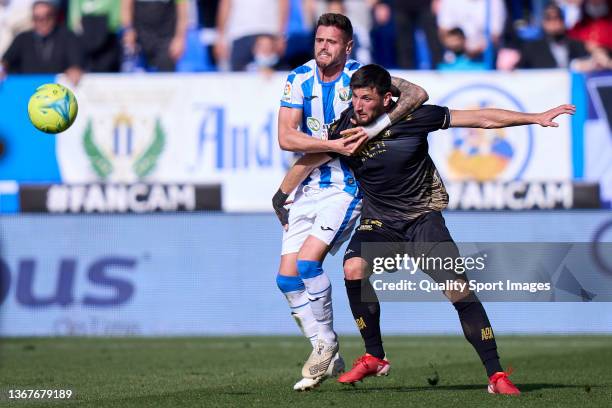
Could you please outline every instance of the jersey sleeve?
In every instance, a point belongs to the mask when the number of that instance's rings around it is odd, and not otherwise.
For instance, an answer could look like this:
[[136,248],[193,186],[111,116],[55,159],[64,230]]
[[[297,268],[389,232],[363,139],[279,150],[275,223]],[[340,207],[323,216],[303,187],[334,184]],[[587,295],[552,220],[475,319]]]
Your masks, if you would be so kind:
[[301,82],[298,78],[295,72],[291,72],[288,77],[284,88],[280,103],[281,107],[285,107],[303,109],[303,99],[304,97],[301,85]]
[[448,107],[444,107],[435,105],[423,105],[407,117],[407,121],[420,132],[424,132],[427,133],[442,129],[446,129],[450,126],[451,116]]

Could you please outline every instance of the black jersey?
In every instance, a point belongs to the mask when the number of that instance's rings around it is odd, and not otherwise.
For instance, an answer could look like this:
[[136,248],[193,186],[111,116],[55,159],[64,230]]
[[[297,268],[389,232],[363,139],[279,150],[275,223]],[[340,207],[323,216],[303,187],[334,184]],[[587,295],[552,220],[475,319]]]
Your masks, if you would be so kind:
[[[411,221],[428,212],[444,210],[448,203],[448,195],[438,172],[428,152],[427,133],[441,129],[447,129],[450,124],[450,114],[448,108],[434,105],[423,105],[398,123],[394,124],[366,144],[365,148],[356,156],[340,156],[342,160],[352,169],[364,196],[363,200],[362,219],[405,221]],[[354,113],[350,106],[330,128],[330,139],[340,138],[340,131],[353,127],[350,121]]]

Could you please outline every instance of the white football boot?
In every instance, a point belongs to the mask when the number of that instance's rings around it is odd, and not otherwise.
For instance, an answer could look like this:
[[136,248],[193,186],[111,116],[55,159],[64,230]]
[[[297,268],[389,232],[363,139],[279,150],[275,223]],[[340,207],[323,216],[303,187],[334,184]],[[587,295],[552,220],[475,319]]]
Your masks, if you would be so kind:
[[324,381],[329,378],[336,377],[343,373],[345,370],[345,363],[343,359],[338,352],[336,353],[329,365],[324,375],[314,378],[304,378],[299,381],[294,385],[293,389],[296,391],[308,391],[313,389],[317,387]]
[[338,353],[339,347],[338,342],[331,343],[327,343],[320,338],[315,345],[308,359],[305,363],[302,369],[302,376],[305,378],[316,378],[325,374],[334,356]]

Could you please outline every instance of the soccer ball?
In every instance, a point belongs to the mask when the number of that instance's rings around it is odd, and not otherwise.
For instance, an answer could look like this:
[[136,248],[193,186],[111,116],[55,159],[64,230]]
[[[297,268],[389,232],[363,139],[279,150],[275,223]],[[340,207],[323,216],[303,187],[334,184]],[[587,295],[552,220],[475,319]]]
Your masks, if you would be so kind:
[[65,131],[72,125],[77,115],[78,107],[76,99],[73,93],[67,88],[58,84],[44,84],[36,89],[35,93],[31,97],[28,104],[28,113],[31,123],[38,129],[44,132],[53,134]]

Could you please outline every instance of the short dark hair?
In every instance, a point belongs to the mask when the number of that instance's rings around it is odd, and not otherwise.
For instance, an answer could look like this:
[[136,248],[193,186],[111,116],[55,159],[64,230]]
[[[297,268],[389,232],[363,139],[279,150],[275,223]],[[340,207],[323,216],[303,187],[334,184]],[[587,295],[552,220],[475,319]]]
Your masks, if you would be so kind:
[[447,36],[458,36],[464,39],[466,38],[465,35],[464,31],[460,28],[459,27],[455,27],[448,31]]
[[379,65],[375,64],[369,64],[360,68],[352,75],[350,83],[351,89],[370,88],[374,88],[379,95],[383,95],[391,90],[392,83],[390,74],[386,69]]
[[333,13],[327,13],[320,16],[315,27],[315,32],[319,26],[324,26],[328,27],[331,26],[335,27],[343,32],[347,41],[347,42],[353,39],[353,28],[350,19],[345,16],[341,14]]
[[40,4],[44,4],[50,6],[55,10],[57,10],[59,6],[58,1],[59,0],[35,0],[32,4],[32,8]]
[[551,12],[556,13],[557,17],[559,17],[559,19],[564,20],[565,17],[563,9],[556,4],[554,3],[549,3],[544,7],[543,14],[546,14],[546,12]]

